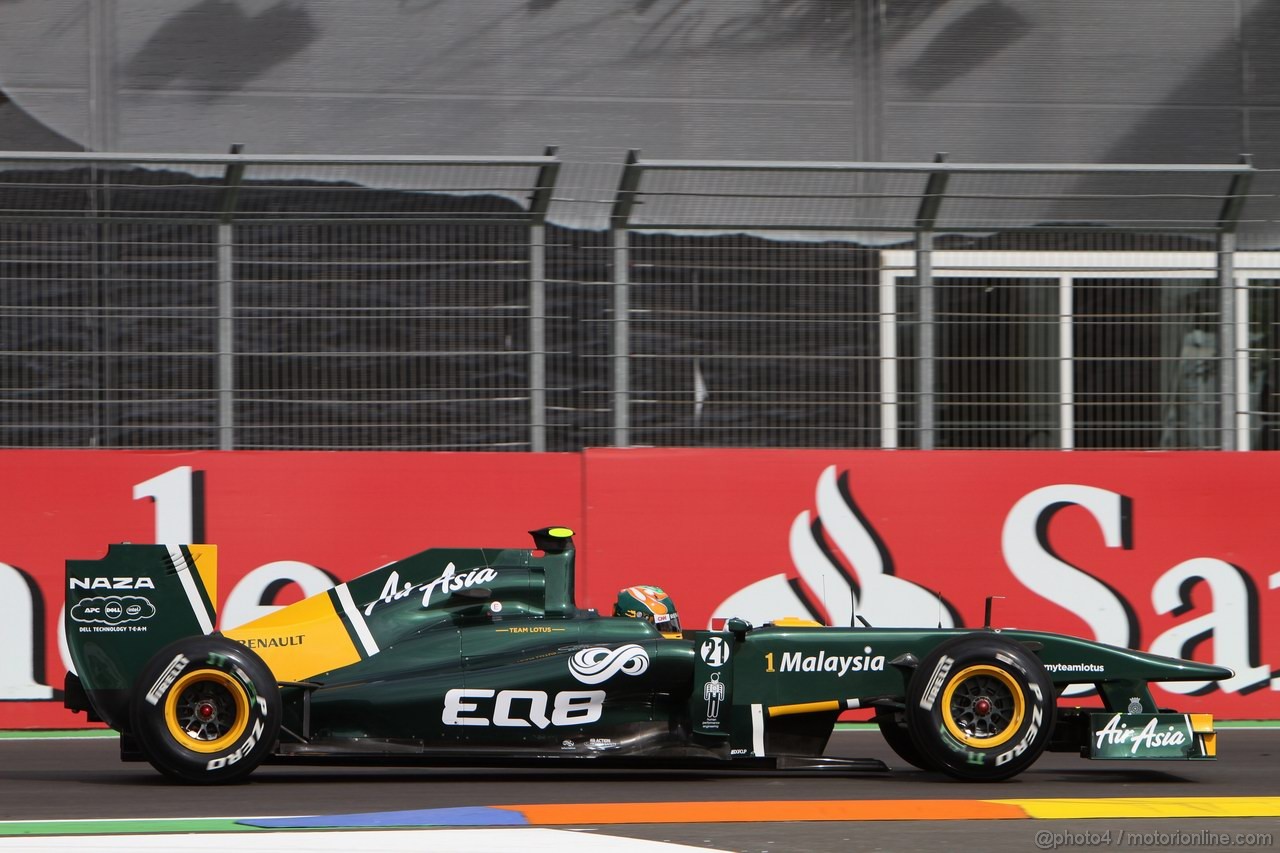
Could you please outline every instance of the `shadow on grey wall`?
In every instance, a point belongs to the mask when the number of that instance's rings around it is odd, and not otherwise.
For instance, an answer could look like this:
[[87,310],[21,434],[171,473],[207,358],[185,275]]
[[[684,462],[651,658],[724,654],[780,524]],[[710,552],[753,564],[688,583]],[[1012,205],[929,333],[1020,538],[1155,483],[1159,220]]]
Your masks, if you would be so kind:
[[[721,0],[713,5],[703,0],[633,0],[622,10],[634,16],[652,15],[644,37],[633,47],[630,56],[647,56],[687,49],[757,50],[804,42],[819,51],[847,54],[862,44],[861,30],[876,13],[878,0],[757,0],[749,3],[738,0]],[[909,31],[951,0],[895,0],[884,7],[884,25],[879,28],[880,37],[890,42]],[[563,0],[527,0],[525,9],[530,15],[552,12]]]
[[[1280,126],[1275,108],[1280,107],[1280,54],[1273,48],[1280,35],[1280,4],[1261,2],[1252,5],[1237,27],[1243,41],[1228,38],[1216,46],[1204,44],[1200,62],[1182,80],[1171,86],[1163,104],[1146,109],[1141,119],[1108,151],[1102,162],[1235,163],[1242,152],[1254,154],[1254,165],[1264,169],[1280,168]],[[1203,122],[1205,111],[1189,111],[1187,107],[1203,107],[1222,116],[1216,124]]]
[[[532,14],[536,14],[549,11],[561,2],[561,0],[528,0],[527,5],[527,11]],[[661,0],[634,0],[633,5],[632,12],[638,14],[642,14]],[[677,4],[685,1],[683,0],[676,0]]]
[[314,41],[319,31],[311,13],[298,0],[284,0],[255,15],[247,15],[238,3],[227,0],[205,0],[170,17],[124,66],[123,76],[128,86],[154,88],[183,85],[204,90],[205,97],[212,99],[236,90],[271,68],[287,61]]
[[636,0],[634,11],[637,15],[653,11],[653,18],[643,37],[632,47],[632,57],[654,56],[680,50],[724,50],[753,51],[778,48],[793,44],[808,45],[813,51],[846,55],[857,42],[858,23],[865,18],[868,0],[841,2],[834,0],[765,0],[747,4],[722,3],[713,9],[692,0]]
[[[791,44],[807,45],[816,52],[855,58],[873,42],[886,47],[911,33],[944,8],[954,17],[930,43],[909,81],[913,87],[926,93],[990,60],[1031,30],[1030,21],[1008,0],[898,0],[882,4],[877,0],[727,0],[712,4],[702,0],[631,0],[624,10],[634,16],[645,16],[649,25],[629,53],[632,58],[711,49],[753,51],[774,49]],[[527,0],[525,7],[528,14],[552,13],[562,0]],[[956,5],[972,7],[957,14]]]
[[34,118],[0,91],[0,150],[9,151],[78,151],[83,150],[81,146]]
[[995,59],[999,53],[1011,46],[1032,30],[1032,23],[1020,12],[1004,0],[990,0],[974,7],[948,23],[930,41],[927,47],[920,53],[918,61],[905,71],[903,77],[911,89],[918,95],[927,94]]

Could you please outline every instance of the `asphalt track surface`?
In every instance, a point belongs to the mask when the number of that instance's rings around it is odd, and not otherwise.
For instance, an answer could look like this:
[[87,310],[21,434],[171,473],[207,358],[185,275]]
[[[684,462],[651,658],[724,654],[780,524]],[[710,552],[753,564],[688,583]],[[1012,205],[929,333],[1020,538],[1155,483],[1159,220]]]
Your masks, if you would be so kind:
[[[1280,849],[1280,819],[1247,811],[1235,817],[1152,817],[1117,819],[995,820],[933,819],[937,801],[961,801],[959,809],[996,799],[1108,800],[1114,798],[1235,798],[1280,797],[1280,729],[1259,730],[1221,729],[1217,762],[1102,762],[1049,753],[1021,777],[995,784],[962,783],[908,768],[889,751],[875,731],[838,731],[827,754],[881,758],[894,769],[889,773],[837,777],[605,771],[345,768],[263,766],[244,784],[219,788],[171,785],[144,763],[120,763],[116,740],[0,740],[0,820],[240,817],[329,814],[524,804],[582,804],[600,819],[577,824],[581,831],[718,849],[750,851],[948,850],[1015,851],[1046,849],[1075,850]],[[663,803],[785,803],[831,801],[920,800],[919,819],[837,821],[680,823],[663,821]],[[1202,842],[1206,831],[1225,836],[1241,832],[1270,834],[1267,843]]]

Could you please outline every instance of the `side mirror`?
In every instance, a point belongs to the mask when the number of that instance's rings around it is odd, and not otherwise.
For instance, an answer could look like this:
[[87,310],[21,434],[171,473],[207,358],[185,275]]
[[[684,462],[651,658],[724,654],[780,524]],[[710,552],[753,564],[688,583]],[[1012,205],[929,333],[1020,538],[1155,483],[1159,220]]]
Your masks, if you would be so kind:
[[746,620],[738,617],[730,617],[725,624],[725,628],[734,636],[735,640],[742,641],[745,637],[753,628],[752,624]]

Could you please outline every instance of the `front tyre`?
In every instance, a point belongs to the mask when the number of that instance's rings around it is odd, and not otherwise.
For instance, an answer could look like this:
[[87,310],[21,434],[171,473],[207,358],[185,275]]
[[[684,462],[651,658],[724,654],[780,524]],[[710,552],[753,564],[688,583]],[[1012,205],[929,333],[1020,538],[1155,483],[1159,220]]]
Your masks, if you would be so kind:
[[1047,745],[1054,725],[1055,693],[1051,678],[1036,656],[1023,645],[995,634],[958,637],[939,646],[922,661],[909,685],[906,708],[907,729],[919,753],[934,767],[955,778],[974,781],[1000,781],[1020,773],[1037,760]]
[[915,744],[905,723],[904,714],[880,709],[875,715],[873,721],[877,724],[886,743],[898,757],[917,768],[928,771],[939,769],[928,761]]
[[136,683],[132,714],[133,732],[142,752],[156,769],[170,778],[194,784],[224,784],[242,780],[272,752],[281,726],[281,704],[278,687],[269,668],[254,652],[219,635],[182,639],[161,650],[149,661]]

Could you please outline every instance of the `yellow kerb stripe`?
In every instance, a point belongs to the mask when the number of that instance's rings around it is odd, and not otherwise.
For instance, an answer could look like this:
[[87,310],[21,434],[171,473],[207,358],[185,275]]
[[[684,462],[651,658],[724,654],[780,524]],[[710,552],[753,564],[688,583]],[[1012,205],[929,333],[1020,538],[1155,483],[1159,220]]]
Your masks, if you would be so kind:
[[497,808],[521,813],[532,826],[603,824],[759,822],[805,821],[976,820],[1076,817],[1261,816],[1274,816],[1280,808],[1280,797],[1249,798],[1121,799],[1061,800],[885,800],[625,803],[504,805]]
[[1280,817],[1280,797],[1206,797],[1202,798],[1127,798],[994,800],[988,801],[1022,807],[1030,817],[1041,819],[1159,818],[1178,817]]

